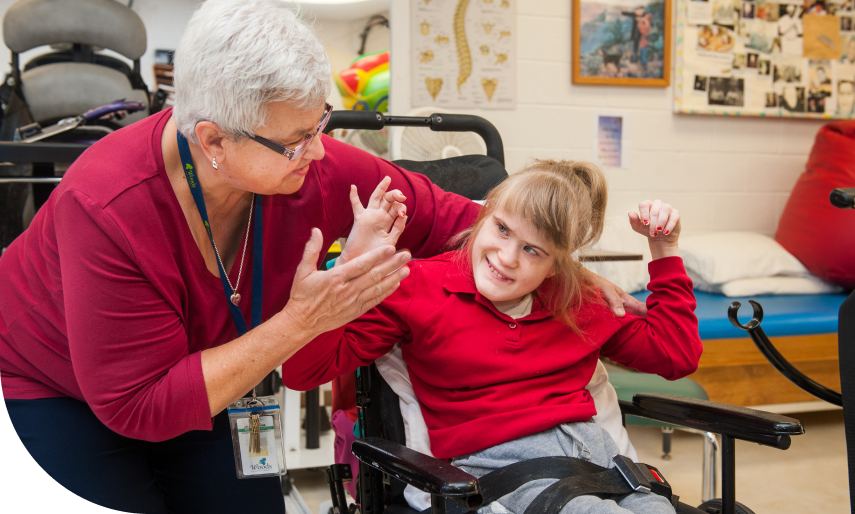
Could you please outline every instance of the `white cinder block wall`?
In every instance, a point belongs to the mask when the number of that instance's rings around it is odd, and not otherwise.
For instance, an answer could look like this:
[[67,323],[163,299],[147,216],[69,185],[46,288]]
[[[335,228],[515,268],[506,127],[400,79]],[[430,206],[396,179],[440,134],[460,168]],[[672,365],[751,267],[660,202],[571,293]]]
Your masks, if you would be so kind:
[[[530,158],[592,159],[595,112],[611,109],[631,113],[629,169],[606,169],[611,187],[610,211],[621,211],[643,199],[659,197],[675,205],[684,215],[684,232],[734,230],[758,232],[773,235],[792,186],[803,169],[815,135],[823,121],[675,115],[672,110],[673,87],[657,88],[571,85],[571,0],[519,0],[517,4],[517,108],[513,111],[474,111],[494,123],[503,135],[508,171],[519,170]],[[392,109],[399,114],[410,109],[408,0],[392,0]]]

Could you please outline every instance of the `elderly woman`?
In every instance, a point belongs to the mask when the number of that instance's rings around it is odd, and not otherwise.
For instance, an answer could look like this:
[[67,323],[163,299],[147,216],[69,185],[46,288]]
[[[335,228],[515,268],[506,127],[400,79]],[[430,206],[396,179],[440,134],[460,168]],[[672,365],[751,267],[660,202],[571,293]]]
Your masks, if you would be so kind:
[[[391,293],[406,275],[407,252],[396,253],[389,244],[363,254],[359,247],[377,247],[376,240],[393,241],[408,220],[397,244],[417,257],[437,255],[450,236],[467,227],[476,217],[478,205],[434,187],[427,179],[321,135],[331,109],[325,102],[332,72],[323,48],[310,30],[276,0],[207,0],[193,16],[175,54],[176,106],[105,137],[77,159],[25,233],[0,257],[0,368],[6,405],[15,428],[34,459],[63,486],[95,503],[118,510],[151,513],[231,512],[248,509],[269,513],[285,511],[277,479],[237,480],[225,407],[249,392],[262,378],[317,336],[352,321]],[[316,271],[324,250],[336,239],[350,234],[340,262],[332,271]],[[603,281],[618,311],[620,290]]]

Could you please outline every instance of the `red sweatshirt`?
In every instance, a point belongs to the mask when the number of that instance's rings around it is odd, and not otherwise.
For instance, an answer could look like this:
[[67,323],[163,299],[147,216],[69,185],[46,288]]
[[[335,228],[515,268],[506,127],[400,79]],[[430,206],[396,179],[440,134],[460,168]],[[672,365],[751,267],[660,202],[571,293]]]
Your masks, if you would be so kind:
[[409,264],[412,273],[384,303],[347,326],[323,335],[299,351],[283,368],[286,387],[307,390],[385,355],[397,342],[403,340],[402,352],[429,431],[432,452],[439,458],[457,457],[554,427],[562,423],[588,420],[596,413],[594,403],[586,388],[600,355],[635,369],[674,380],[695,372],[702,352],[692,286],[679,256],[651,261],[647,318],[628,315],[617,319],[604,302],[586,302],[574,316],[585,337],[581,337],[551,317],[536,298],[530,316],[515,320],[500,312],[476,291],[471,269],[462,270],[450,253]]
[[[71,167],[25,233],[14,241],[0,259],[0,377],[6,399],[30,399],[67,396],[87,402],[102,422],[121,435],[146,440],[164,440],[194,429],[211,429],[210,411],[201,366],[200,352],[236,339],[237,333],[218,278],[208,271],[165,173],[160,140],[171,109],[110,134],[87,150]],[[313,226],[322,229],[325,247],[348,233],[353,220],[349,196],[350,184],[357,185],[363,204],[386,174],[407,197],[408,226],[398,242],[416,256],[429,257],[438,254],[450,236],[472,224],[480,207],[462,197],[441,191],[425,178],[325,136],[326,158],[312,163],[303,187],[295,194],[263,197],[264,269],[263,320],[271,317],[286,305],[294,275]],[[252,266],[244,266],[239,292],[245,298],[251,298]],[[251,302],[243,301],[240,308],[249,321]],[[229,274],[233,284],[240,266],[237,259]],[[249,241],[245,261],[251,264],[253,244]]]

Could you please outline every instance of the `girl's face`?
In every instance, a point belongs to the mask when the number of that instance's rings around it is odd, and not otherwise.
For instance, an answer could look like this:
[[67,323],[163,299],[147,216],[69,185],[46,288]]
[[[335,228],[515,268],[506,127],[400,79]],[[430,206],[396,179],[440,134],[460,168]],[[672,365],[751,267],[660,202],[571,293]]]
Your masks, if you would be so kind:
[[487,218],[474,240],[472,250],[473,273],[476,287],[480,294],[491,301],[499,309],[515,305],[524,297],[535,290],[545,279],[555,274],[555,248],[528,222],[515,215],[497,209]]

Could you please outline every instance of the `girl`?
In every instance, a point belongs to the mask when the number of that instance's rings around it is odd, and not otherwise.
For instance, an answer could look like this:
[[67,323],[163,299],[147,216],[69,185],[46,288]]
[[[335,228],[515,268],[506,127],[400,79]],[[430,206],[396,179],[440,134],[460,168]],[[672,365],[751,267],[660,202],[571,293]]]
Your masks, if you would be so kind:
[[[698,333],[692,285],[676,252],[681,215],[668,204],[644,201],[638,213],[629,213],[631,228],[649,239],[651,253],[648,316],[614,317],[598,291],[583,279],[573,253],[596,242],[602,233],[607,195],[603,173],[590,163],[537,161],[533,166],[514,175],[490,192],[474,226],[457,237],[463,249],[408,264],[411,276],[379,306],[347,326],[316,339],[287,362],[282,370],[286,387],[308,390],[385,355],[399,341],[429,432],[432,453],[478,477],[514,462],[544,456],[572,456],[610,467],[618,448],[608,434],[589,420],[597,412],[586,388],[601,355],[627,366],[670,379],[685,377],[696,369],[702,348]],[[636,493],[606,501],[593,496],[577,497],[562,512],[619,513],[675,512],[668,501],[657,495]],[[554,479],[531,482],[498,501],[512,512],[521,513]]]

